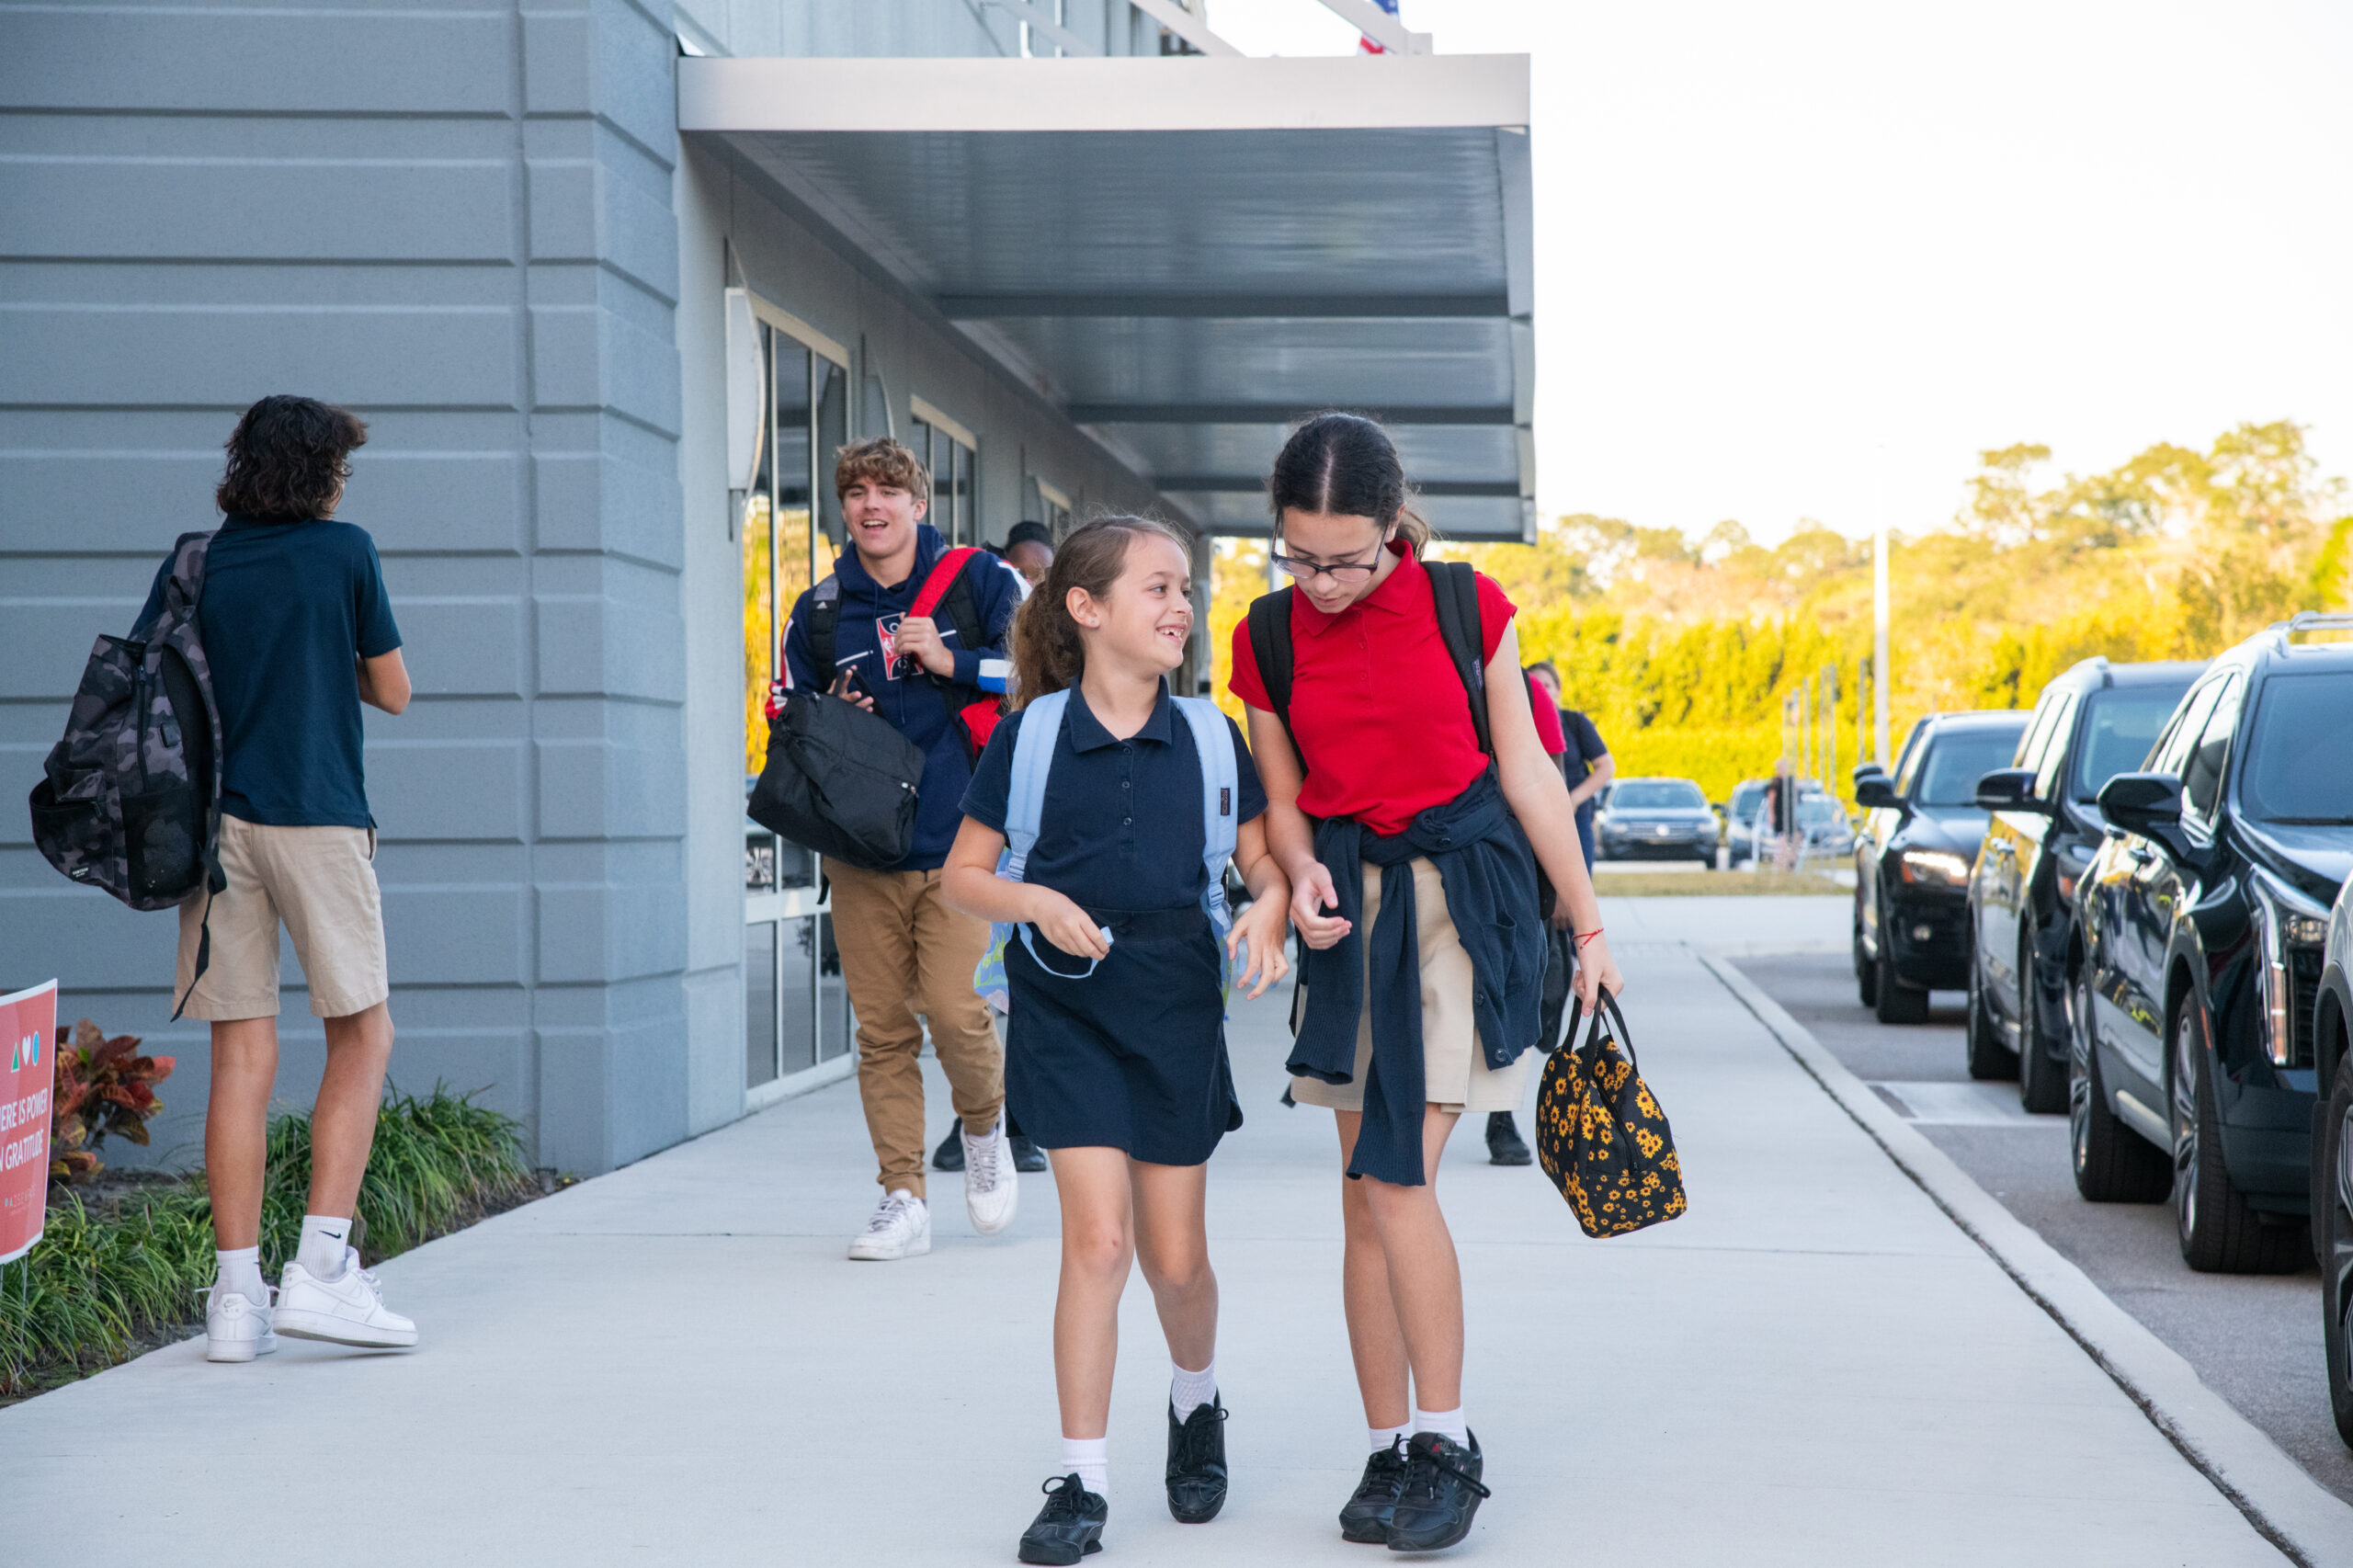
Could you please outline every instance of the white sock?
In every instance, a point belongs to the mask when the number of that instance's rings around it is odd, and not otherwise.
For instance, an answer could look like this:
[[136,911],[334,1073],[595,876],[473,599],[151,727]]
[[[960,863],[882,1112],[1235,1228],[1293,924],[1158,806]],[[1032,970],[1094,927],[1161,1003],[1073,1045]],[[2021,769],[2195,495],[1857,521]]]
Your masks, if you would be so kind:
[[1086,1490],[1099,1494],[1103,1494],[1108,1484],[1108,1438],[1080,1439],[1064,1436],[1062,1440],[1062,1473],[1077,1473]]
[[1217,1392],[1214,1358],[1207,1367],[1199,1371],[1188,1371],[1172,1360],[1172,1378],[1170,1400],[1176,1417],[1180,1423],[1187,1419],[1196,1408],[1211,1401]]
[[270,1298],[260,1271],[258,1246],[250,1246],[240,1249],[216,1250],[216,1295],[237,1294],[257,1306],[267,1306]]
[[324,1279],[339,1278],[343,1272],[351,1223],[350,1218],[304,1214],[295,1261],[314,1278]]
[[1368,1428],[1368,1437],[1370,1451],[1377,1452],[1393,1449],[1398,1439],[1410,1437],[1415,1428],[1409,1426],[1382,1428]]
[[1463,1411],[1461,1405],[1449,1412],[1427,1412],[1417,1407],[1414,1411],[1414,1428],[1415,1432],[1436,1432],[1449,1438],[1459,1445],[1467,1448],[1469,1444],[1469,1433]]

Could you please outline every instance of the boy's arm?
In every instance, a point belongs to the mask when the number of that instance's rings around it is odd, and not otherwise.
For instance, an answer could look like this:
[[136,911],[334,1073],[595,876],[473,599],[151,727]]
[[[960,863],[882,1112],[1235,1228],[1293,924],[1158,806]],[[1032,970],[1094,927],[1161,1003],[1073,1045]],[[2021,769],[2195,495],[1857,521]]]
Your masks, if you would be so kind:
[[396,647],[389,652],[373,657],[362,657],[358,662],[358,695],[363,702],[396,716],[402,713],[411,699],[412,687],[401,650]]
[[826,671],[821,679],[815,668],[805,621],[813,591],[805,590],[796,598],[789,617],[783,644],[788,686],[794,689],[824,691],[832,686],[833,671]]

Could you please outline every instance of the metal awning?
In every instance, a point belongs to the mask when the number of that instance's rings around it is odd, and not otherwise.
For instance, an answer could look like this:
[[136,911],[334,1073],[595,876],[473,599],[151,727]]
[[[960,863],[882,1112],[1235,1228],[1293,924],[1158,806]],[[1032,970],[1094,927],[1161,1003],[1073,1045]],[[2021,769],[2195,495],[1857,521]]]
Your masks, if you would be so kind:
[[1199,524],[1216,533],[1256,534],[1267,526],[1261,482],[1290,419],[1327,406],[1373,413],[1391,422],[1432,522],[1452,538],[1533,539],[1532,264],[1527,57],[1422,56],[1298,59],[681,59],[678,128],[722,141],[1065,410]]

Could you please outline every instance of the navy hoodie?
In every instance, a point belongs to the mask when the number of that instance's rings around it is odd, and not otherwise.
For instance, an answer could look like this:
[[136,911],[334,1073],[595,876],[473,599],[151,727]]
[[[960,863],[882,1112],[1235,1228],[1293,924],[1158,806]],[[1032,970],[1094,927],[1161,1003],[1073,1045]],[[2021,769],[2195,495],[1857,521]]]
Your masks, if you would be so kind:
[[[856,669],[875,696],[875,710],[925,753],[925,769],[918,789],[918,813],[912,849],[893,869],[929,870],[940,868],[961,824],[961,800],[972,778],[963,733],[953,721],[951,692],[925,672],[901,677],[884,653],[884,642],[909,611],[947,546],[941,535],[928,524],[918,524],[915,564],[904,583],[887,585],[876,583],[853,547],[836,557],[834,572],[840,584],[840,609],[835,653],[838,669]],[[938,629],[954,659],[954,681],[962,687],[1002,691],[1006,685],[1006,636],[1026,587],[1017,570],[984,551],[963,567],[990,642],[981,649],[961,648],[954,626],[941,618]],[[837,672],[816,670],[806,622],[814,590],[801,594],[792,608],[784,642],[789,682],[795,689],[829,689]]]

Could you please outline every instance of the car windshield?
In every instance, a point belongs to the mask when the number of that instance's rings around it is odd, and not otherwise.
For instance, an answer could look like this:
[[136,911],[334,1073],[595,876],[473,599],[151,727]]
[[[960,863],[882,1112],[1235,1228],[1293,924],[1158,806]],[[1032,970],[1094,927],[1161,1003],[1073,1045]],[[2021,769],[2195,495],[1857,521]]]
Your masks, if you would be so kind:
[[2276,676],[2262,686],[2256,721],[2247,737],[2246,760],[2240,782],[2239,808],[2249,818],[2278,824],[2333,824],[2353,823],[2353,672]]
[[1973,807],[1976,782],[1984,773],[2006,767],[2016,749],[2025,716],[2018,727],[1960,729],[1932,737],[1909,796],[1915,804],[1931,807]]
[[2110,689],[2094,697],[2071,787],[2072,799],[2084,802],[2095,801],[2100,789],[2116,775],[2140,769],[2180,699],[2181,691],[2167,687]]
[[1737,821],[1745,821],[1756,815],[1762,802],[1765,786],[1760,782],[1740,784],[1733,793],[1728,802],[1728,815]]
[[1836,800],[1825,795],[1802,797],[1800,803],[1801,821],[1812,826],[1836,823],[1844,820],[1844,810]]
[[1611,810],[1619,811],[1707,810],[1707,800],[1695,784],[1678,780],[1651,780],[1621,782],[1613,792],[1610,801]]

